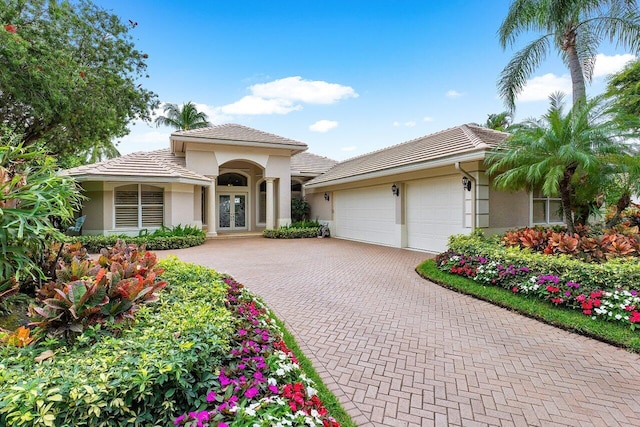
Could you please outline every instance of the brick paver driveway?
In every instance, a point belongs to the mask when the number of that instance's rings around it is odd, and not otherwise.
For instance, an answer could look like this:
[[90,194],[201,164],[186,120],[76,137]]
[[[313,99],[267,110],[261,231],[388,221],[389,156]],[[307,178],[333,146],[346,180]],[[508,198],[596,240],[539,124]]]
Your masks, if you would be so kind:
[[203,246],[174,252],[184,260],[206,265],[230,274],[264,299],[289,328],[326,383],[360,426],[481,425],[563,425],[640,426],[640,357],[605,344],[569,333],[445,289],[421,279],[413,269],[428,256],[423,253],[332,239],[276,240],[251,238],[209,241]]

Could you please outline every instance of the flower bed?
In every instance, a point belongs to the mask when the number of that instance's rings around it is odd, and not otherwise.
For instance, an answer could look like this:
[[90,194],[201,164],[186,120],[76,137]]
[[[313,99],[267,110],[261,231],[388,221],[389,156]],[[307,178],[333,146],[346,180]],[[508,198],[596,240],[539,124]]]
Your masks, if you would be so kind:
[[174,424],[185,426],[214,426],[223,427],[236,425],[257,426],[308,426],[339,427],[338,423],[329,415],[316,393],[313,382],[303,374],[295,357],[282,340],[282,334],[264,304],[254,298],[237,282],[231,278],[224,278],[228,288],[227,305],[237,319],[236,329],[232,339],[232,347],[224,364],[217,374],[214,385],[206,396],[206,407],[183,414],[175,419]]
[[640,293],[635,289],[603,289],[591,284],[582,284],[575,281],[563,279],[558,275],[535,271],[526,266],[518,266],[511,264],[505,265],[498,261],[491,260],[484,256],[460,254],[450,250],[437,256],[435,261],[438,268],[443,271],[462,276],[467,277],[485,285],[499,286],[510,290],[515,293],[533,296],[546,300],[557,306],[562,306],[579,310],[584,314],[592,317],[621,322],[628,325],[633,329],[640,327]]

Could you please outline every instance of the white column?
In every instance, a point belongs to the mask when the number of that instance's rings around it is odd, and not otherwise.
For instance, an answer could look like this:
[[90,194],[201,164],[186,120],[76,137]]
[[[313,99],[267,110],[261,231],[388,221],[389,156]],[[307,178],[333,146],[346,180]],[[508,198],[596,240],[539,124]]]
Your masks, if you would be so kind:
[[266,182],[266,229],[275,229],[275,205],[274,182],[274,178],[265,178]]
[[216,177],[211,177],[211,183],[208,187],[208,198],[207,221],[207,237],[212,237],[217,236],[216,217],[217,207],[216,184]]

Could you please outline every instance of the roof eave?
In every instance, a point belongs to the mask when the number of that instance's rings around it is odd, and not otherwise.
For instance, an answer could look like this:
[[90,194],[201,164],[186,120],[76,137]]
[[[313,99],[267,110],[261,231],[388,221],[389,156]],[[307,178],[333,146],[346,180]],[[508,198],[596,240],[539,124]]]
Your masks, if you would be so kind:
[[[195,142],[220,145],[226,145],[237,146],[239,145],[260,148],[265,148],[284,149],[291,150],[292,154],[306,151],[309,147],[306,145],[279,143],[274,143],[251,141],[216,139],[187,136],[173,135],[169,137],[173,147],[174,142]],[[180,151],[184,150],[184,147]],[[175,145],[174,150],[175,152]]]
[[328,181],[324,181],[316,183],[305,183],[303,186],[307,188],[319,188],[361,181],[376,178],[385,177],[402,173],[406,173],[426,169],[430,169],[443,166],[452,165],[456,162],[467,162],[471,161],[484,160],[487,149],[482,149],[451,156],[448,156],[423,162],[401,166],[391,168],[337,179]]
[[151,182],[160,183],[180,183],[198,185],[207,185],[211,183],[211,180],[203,177],[202,179],[179,177],[136,176],[130,175],[110,175],[88,174],[81,175],[64,175],[73,178],[79,182],[97,181],[98,182],[143,182],[147,183]]

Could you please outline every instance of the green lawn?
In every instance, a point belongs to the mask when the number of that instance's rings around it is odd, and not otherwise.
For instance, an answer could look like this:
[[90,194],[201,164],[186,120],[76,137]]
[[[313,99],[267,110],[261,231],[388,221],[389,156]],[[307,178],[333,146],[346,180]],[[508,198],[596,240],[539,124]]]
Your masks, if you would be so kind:
[[640,353],[640,330],[631,330],[629,326],[598,319],[594,320],[578,311],[557,307],[549,302],[514,293],[509,290],[498,287],[485,286],[470,279],[438,270],[433,260],[427,260],[416,268],[417,273],[424,278],[449,289],[481,299],[504,308],[578,334],[585,335],[616,346],[624,348],[632,352]]

